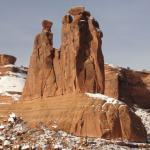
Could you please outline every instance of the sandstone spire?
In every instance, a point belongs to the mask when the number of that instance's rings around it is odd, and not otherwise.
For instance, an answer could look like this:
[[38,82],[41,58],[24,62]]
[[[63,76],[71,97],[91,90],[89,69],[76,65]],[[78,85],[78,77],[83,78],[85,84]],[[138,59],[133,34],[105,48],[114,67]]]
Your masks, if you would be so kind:
[[104,60],[101,48],[102,43],[101,39],[103,35],[99,27],[99,25],[97,21],[92,17],[91,16],[89,12],[85,11],[85,7],[76,7],[69,10],[68,14],[64,16],[62,23],[63,23],[62,32],[61,53],[62,74],[63,88],[63,92],[70,92],[74,91],[87,92],[98,92],[103,93],[104,91]]
[[28,74],[27,79],[23,92],[23,98],[32,98],[46,97],[55,95],[55,92],[57,88],[55,75],[54,71],[53,60],[54,55],[53,42],[53,35],[51,32],[51,30],[52,22],[48,21],[49,20],[44,20],[42,23],[43,28],[42,32],[38,34],[35,38],[32,56],[31,56]]

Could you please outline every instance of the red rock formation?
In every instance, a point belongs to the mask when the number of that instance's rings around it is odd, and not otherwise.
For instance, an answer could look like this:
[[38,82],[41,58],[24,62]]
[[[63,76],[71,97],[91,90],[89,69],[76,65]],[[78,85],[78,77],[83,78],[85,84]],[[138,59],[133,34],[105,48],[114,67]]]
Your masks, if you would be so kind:
[[23,119],[29,123],[32,127],[36,125],[36,123],[42,123],[47,126],[51,128],[51,122],[55,122],[58,126],[57,130],[63,130],[78,136],[98,137],[106,139],[122,139],[132,141],[141,142],[145,142],[147,135],[144,127],[142,123],[140,118],[135,115],[135,113],[130,110],[128,106],[124,104],[120,104],[117,102],[113,103],[109,103],[104,100],[97,100],[88,97],[83,94],[70,94],[68,95],[58,96],[54,97],[44,98],[44,100],[38,99],[31,101],[25,101],[11,105],[3,106],[0,110],[1,115],[5,115],[6,111],[9,112],[14,112],[18,115],[23,117]]
[[138,71],[134,71],[129,69],[121,68],[113,68],[108,65],[105,65],[105,84],[106,86],[105,91],[105,95],[116,98],[130,105],[138,105],[139,107],[146,108],[150,108],[150,73],[146,72]]
[[11,64],[15,64],[16,61],[16,57],[9,55],[4,54],[0,54],[0,65],[6,65]]
[[30,98],[32,99],[42,97],[54,96],[58,87],[56,81],[56,76],[54,70],[53,60],[54,56],[53,41],[53,35],[51,32],[51,28],[52,24],[50,21],[44,20],[42,23],[43,28],[42,32],[37,35],[35,39],[33,51],[30,61],[30,65],[29,67],[27,79],[25,85],[23,92],[23,98]]
[[[13,106],[9,110],[20,112],[27,121],[31,123],[43,122],[48,125],[50,121],[57,121],[59,128],[79,136],[99,137],[112,139],[121,138],[133,141],[146,141],[146,131],[140,119],[132,112],[130,110],[128,106],[124,105],[108,103],[102,99],[96,100],[87,97],[83,93],[88,92],[96,93],[95,92],[104,93],[104,61],[101,48],[102,40],[101,42],[102,32],[100,31],[98,22],[90,16],[90,13],[84,10],[84,7],[79,7],[77,8],[72,8],[69,12],[69,14],[64,16],[63,20],[62,35],[62,39],[60,51],[53,48],[52,39],[52,34],[50,31],[52,23],[48,21],[43,21],[43,31],[36,36],[33,52],[31,57],[27,80],[23,92],[23,99],[27,99],[30,100],[36,98],[36,101],[24,101],[20,104]],[[134,122],[138,124],[134,129]],[[66,96],[69,92],[70,97]],[[79,93],[82,93],[80,96]]]
[[62,75],[63,93],[69,93],[73,91],[84,92],[98,92],[103,93],[104,91],[104,61],[102,52],[101,47],[102,43],[101,39],[103,35],[101,31],[100,30],[98,22],[93,18],[90,15],[90,13],[84,10],[84,7],[76,7],[78,8],[73,8],[69,11],[69,15],[65,15],[62,22],[63,22],[62,32],[61,53]]
[[110,66],[105,64],[105,95],[118,99],[119,97],[119,79],[118,81],[119,77],[119,71],[120,73],[119,69],[111,67]]
[[[86,11],[82,11],[77,8],[77,12],[81,14],[73,16],[69,15],[64,16],[63,20],[62,35],[62,41],[60,51],[53,48],[52,34],[50,31],[52,23],[48,21],[43,21],[43,31],[36,36],[33,51],[31,58],[30,63],[27,80],[24,88],[23,95],[23,99],[29,98],[33,99],[35,98],[53,96],[60,95],[72,92],[97,92],[104,93],[104,61],[102,52],[101,48],[102,40],[101,42],[102,34],[99,28],[98,22],[89,15],[91,14]],[[76,11],[76,8],[70,11]]]

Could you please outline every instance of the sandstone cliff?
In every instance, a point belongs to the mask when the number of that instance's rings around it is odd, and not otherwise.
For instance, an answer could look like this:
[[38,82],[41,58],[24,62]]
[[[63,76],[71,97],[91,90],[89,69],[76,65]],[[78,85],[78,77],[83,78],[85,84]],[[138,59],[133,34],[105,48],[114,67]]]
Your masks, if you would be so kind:
[[106,77],[105,84],[106,86],[105,91],[105,95],[107,95],[115,98],[125,102],[126,103],[131,106],[134,105],[138,105],[139,107],[146,108],[150,108],[150,73],[142,71],[136,71],[128,69],[122,68],[115,68],[108,65],[105,65],[105,79]]

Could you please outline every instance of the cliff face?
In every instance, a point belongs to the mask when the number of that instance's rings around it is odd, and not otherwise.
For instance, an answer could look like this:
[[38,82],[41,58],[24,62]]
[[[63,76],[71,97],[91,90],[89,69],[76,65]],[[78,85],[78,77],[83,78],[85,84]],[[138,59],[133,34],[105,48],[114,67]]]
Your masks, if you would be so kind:
[[100,31],[98,22],[90,16],[90,13],[84,10],[84,8],[79,9],[76,14],[72,12],[76,12],[76,8],[69,11],[70,15],[65,15],[62,22],[63,23],[62,30],[62,39],[60,51],[53,48],[53,36],[49,29],[46,33],[44,27],[42,32],[36,36],[32,55],[30,61],[30,63],[27,80],[23,92],[23,99],[30,98],[32,99],[42,97],[47,97],[52,96],[61,95],[72,92],[97,92],[104,93],[104,61],[102,52],[101,47],[102,42],[101,40],[102,36],[102,32]]
[[139,71],[135,71],[123,68],[114,68],[108,65],[105,65],[105,79],[106,77],[105,84],[106,86],[105,91],[105,95],[116,98],[122,101],[123,101],[131,106],[134,105],[138,105],[139,107],[146,108],[150,108],[150,73],[146,72]]
[[98,22],[91,16],[89,12],[85,11],[84,8],[81,7],[77,9],[72,9],[69,11],[69,15],[65,15],[62,22],[63,23],[62,32],[61,52],[61,56],[62,72],[63,93],[68,93],[73,91],[86,92],[98,92],[103,93],[104,91],[104,60],[101,48],[102,43],[101,39],[103,35],[101,31],[100,30]]

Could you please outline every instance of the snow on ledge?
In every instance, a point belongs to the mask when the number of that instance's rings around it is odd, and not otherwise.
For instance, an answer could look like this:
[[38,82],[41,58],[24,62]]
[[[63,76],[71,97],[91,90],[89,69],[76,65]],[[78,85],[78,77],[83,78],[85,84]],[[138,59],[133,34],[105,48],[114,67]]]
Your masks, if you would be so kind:
[[[0,96],[8,96],[12,97],[13,100],[19,100],[19,99],[21,95],[16,93],[21,93],[23,89],[25,82],[26,78],[26,74],[22,73],[15,73],[10,71],[9,70],[5,76],[0,76]],[[14,95],[13,93],[14,91]]]
[[107,65],[112,68],[115,69],[121,70],[122,69],[130,70],[135,72],[139,72],[150,73],[150,70],[144,69],[135,69],[128,67],[127,67],[123,66],[125,67],[121,66],[107,63],[104,64]]
[[111,64],[107,63],[104,63],[107,65],[115,69],[121,69],[122,67],[118,65]]
[[116,104],[125,105],[125,103],[118,100],[114,98],[109,97],[100,93],[84,93],[89,97],[90,97],[94,99],[102,100],[106,101],[106,103]]
[[4,65],[0,66],[0,68],[4,68],[11,67],[15,67],[15,65],[13,64],[7,64],[9,65]]

